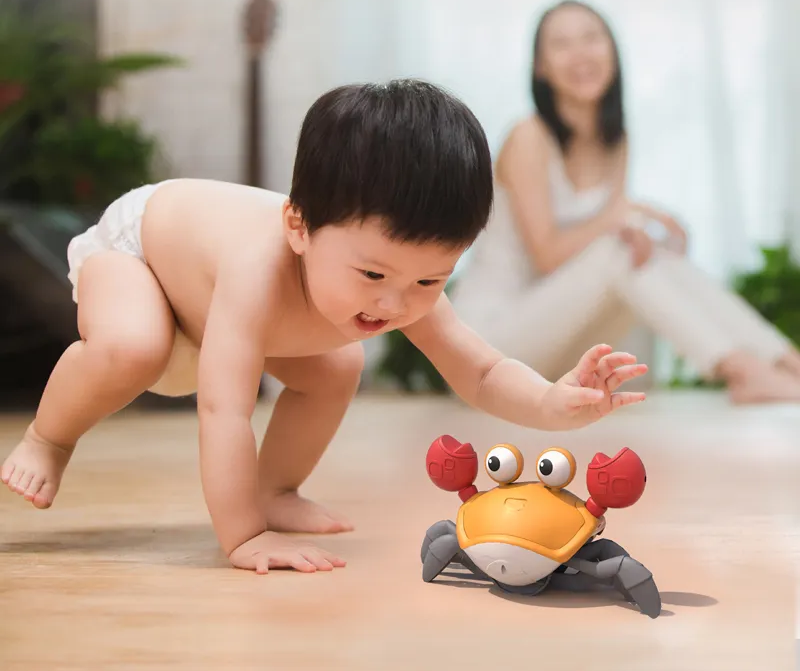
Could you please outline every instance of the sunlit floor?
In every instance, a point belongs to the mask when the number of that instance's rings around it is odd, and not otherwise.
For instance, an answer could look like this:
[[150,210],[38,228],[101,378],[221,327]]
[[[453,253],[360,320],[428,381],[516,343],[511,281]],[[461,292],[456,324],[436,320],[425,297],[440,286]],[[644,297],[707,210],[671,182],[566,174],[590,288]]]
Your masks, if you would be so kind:
[[[195,415],[185,412],[154,414],[130,411],[98,427],[83,442],[70,467],[55,507],[38,512],[4,489],[0,494],[0,668],[4,671],[51,669],[336,669],[376,671],[402,669],[692,670],[773,671],[795,669],[797,518],[799,510],[800,410],[793,408],[732,409],[715,393],[663,394],[580,432],[550,435],[509,426],[445,399],[361,397],[304,492],[350,515],[358,527],[354,533],[316,540],[349,560],[346,569],[312,575],[277,570],[264,577],[228,568],[210,529],[198,479]],[[428,585],[421,580],[419,546],[429,524],[456,515],[458,496],[438,490],[427,478],[423,461],[430,441],[443,432],[473,443],[481,456],[495,442],[515,442],[529,459],[528,478],[539,450],[552,444],[568,447],[578,459],[579,475],[569,489],[585,497],[584,470],[595,451],[614,452],[626,445],[638,451],[648,468],[648,489],[635,507],[608,512],[606,534],[652,570],[663,595],[663,616],[651,620],[613,594],[548,593],[528,599],[508,598],[481,583],[446,576]],[[22,432],[28,417],[0,418],[0,457],[4,458]],[[263,404],[253,422],[262,431],[271,408]],[[491,485],[481,469],[478,487]]]

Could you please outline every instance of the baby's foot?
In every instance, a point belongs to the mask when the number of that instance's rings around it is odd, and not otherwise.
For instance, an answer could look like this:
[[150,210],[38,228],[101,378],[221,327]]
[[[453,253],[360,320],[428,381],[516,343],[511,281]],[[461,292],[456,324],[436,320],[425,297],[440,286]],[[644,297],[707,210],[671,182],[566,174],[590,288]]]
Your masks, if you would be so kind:
[[60,484],[63,473],[72,454],[72,449],[56,446],[46,441],[36,434],[31,425],[27,430],[23,439],[6,460],[0,471],[0,480],[13,491],[22,496],[36,507],[42,509],[48,508],[52,505]]
[[272,531],[308,533],[339,533],[353,530],[352,524],[344,517],[300,496],[297,492],[288,492],[271,497],[266,504],[267,527]]

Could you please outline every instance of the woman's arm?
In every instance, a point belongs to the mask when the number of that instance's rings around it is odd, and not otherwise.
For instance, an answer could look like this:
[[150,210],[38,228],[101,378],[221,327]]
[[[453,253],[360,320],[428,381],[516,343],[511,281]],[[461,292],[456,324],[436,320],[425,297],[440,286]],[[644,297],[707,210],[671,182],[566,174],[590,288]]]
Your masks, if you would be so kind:
[[598,215],[578,225],[563,230],[556,227],[551,203],[549,165],[552,151],[547,133],[536,120],[530,119],[518,124],[508,138],[500,154],[496,170],[498,182],[503,185],[508,194],[513,215],[529,256],[538,269],[548,275],[602,235],[620,230],[624,226],[628,207],[624,195],[625,165],[615,173],[612,196],[607,207]]

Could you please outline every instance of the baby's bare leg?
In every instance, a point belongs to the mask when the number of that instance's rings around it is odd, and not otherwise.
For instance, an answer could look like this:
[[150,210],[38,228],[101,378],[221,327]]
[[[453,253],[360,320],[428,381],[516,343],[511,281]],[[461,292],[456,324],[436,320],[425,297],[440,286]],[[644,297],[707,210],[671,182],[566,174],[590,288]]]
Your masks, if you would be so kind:
[[39,508],[49,508],[58,490],[63,472],[79,438],[103,418],[123,408],[157,381],[165,368],[170,356],[175,330],[171,309],[157,281],[146,265],[133,257],[117,252],[105,252],[88,258],[80,274],[78,298],[78,324],[81,340],[72,344],[61,357],[50,376],[35,418],[22,440],[3,465],[0,475],[3,483]]
[[275,531],[289,531],[315,533],[333,533],[352,530],[352,525],[343,517],[299,496],[298,490],[316,465],[335,434],[350,403],[357,390],[364,362],[363,348],[359,342],[321,356],[296,359],[269,360],[265,370],[286,385],[277,400],[259,455],[259,480],[269,528]]

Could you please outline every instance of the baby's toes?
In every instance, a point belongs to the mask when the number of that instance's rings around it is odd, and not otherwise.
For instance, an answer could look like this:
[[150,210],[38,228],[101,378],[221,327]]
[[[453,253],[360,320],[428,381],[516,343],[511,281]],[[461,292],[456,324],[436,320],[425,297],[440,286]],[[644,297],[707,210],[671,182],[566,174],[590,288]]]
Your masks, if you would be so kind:
[[4,484],[9,485],[12,476],[15,470],[15,464],[7,460],[0,471],[0,480]]
[[45,481],[45,477],[41,475],[36,475],[38,476],[33,477],[30,483],[26,489],[24,493],[24,497],[27,501],[32,502],[41,489]]
[[35,494],[32,502],[35,507],[42,509],[49,508],[53,503],[57,490],[56,484],[46,481],[43,484],[37,494]]
[[15,490],[18,494],[23,495],[26,491],[30,485],[35,476],[35,472],[25,472],[23,476],[19,479],[16,485]]
[[27,472],[22,466],[17,466],[14,470],[13,474],[10,477],[7,484],[10,489],[15,492],[19,492],[18,488],[21,481],[26,477]]

